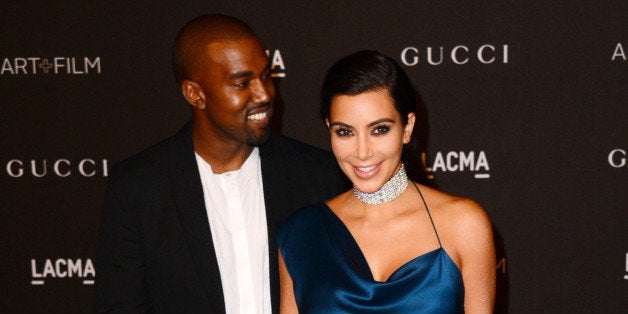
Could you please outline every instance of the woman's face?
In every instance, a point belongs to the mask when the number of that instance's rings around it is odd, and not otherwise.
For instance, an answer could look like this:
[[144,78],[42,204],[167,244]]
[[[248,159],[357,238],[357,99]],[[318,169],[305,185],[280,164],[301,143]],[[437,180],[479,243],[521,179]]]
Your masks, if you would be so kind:
[[403,144],[408,143],[410,139],[415,120],[414,113],[408,113],[408,123],[404,126],[388,92],[384,90],[375,90],[356,95],[342,95],[333,97],[330,110],[330,117],[326,122],[330,129],[332,150],[342,170],[359,190],[363,192],[375,192],[394,175],[400,165]]

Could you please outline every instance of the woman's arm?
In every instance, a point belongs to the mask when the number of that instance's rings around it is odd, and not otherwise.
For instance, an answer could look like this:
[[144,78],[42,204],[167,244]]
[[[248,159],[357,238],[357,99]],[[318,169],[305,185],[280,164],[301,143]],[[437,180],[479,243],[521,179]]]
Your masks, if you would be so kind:
[[492,226],[487,215],[480,205],[470,200],[464,200],[460,205],[464,207],[459,211],[460,215],[456,218],[456,250],[460,258],[461,269],[465,290],[465,297],[464,306],[466,314],[485,313],[493,313],[496,289],[496,260],[493,239]]
[[280,314],[287,314],[298,313],[298,310],[294,294],[293,285],[292,280],[288,272],[283,259],[281,252],[279,252],[279,265],[280,287]]

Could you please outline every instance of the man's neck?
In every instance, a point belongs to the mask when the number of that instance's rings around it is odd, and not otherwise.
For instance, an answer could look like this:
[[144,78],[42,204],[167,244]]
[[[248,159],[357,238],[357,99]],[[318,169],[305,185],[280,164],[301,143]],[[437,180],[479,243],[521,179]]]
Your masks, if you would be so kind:
[[193,136],[194,150],[200,156],[211,166],[213,172],[217,174],[223,173],[240,169],[253,150],[253,147],[240,143],[226,143],[223,141],[218,140],[214,141],[198,136]]

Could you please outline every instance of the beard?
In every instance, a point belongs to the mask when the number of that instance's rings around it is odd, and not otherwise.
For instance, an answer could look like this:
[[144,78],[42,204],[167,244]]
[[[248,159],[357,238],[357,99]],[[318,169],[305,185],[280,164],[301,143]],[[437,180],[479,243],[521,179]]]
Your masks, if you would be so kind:
[[260,134],[254,134],[253,132],[249,132],[247,133],[246,144],[252,147],[257,147],[261,146],[267,142],[270,137],[271,130],[270,125],[268,127],[264,128]]

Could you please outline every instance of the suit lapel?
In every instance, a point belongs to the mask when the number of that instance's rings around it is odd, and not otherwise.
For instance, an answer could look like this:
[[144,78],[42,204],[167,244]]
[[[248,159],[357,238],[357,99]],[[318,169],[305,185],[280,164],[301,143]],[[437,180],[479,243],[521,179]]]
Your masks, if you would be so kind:
[[271,294],[271,301],[273,312],[278,312],[279,304],[279,278],[277,266],[278,264],[278,248],[275,239],[275,229],[283,219],[286,212],[290,208],[289,197],[289,191],[290,179],[289,174],[281,158],[282,153],[277,141],[273,141],[274,133],[268,143],[267,143],[260,148],[260,153],[264,195],[265,202],[269,247],[269,271]]
[[269,142],[260,148],[260,153],[264,194],[267,220],[268,225],[273,227],[280,223],[283,218],[284,212],[290,206],[289,199],[288,190],[290,179],[286,166],[282,160],[281,151],[276,142],[271,139]]
[[[200,278],[206,291],[211,304],[223,304],[220,308],[224,309],[224,296],[221,283],[220,274],[206,211],[201,181],[195,157],[191,133],[191,121],[176,136],[171,144],[169,171],[175,202],[190,253]],[[272,138],[276,135],[271,135],[271,140],[260,148],[260,153],[267,224],[268,229],[271,300],[273,312],[277,312],[279,307],[279,279],[277,266],[278,250],[275,240],[275,228],[281,222],[290,206],[289,199],[289,190],[290,178],[287,170],[282,162],[281,149]]]
[[173,193],[182,227],[187,242],[188,248],[202,283],[206,291],[211,304],[223,304],[220,308],[224,309],[224,302],[220,274],[206,211],[201,181],[195,157],[192,139],[192,123],[188,122],[184,128],[175,136],[170,148],[170,155],[169,172]]

